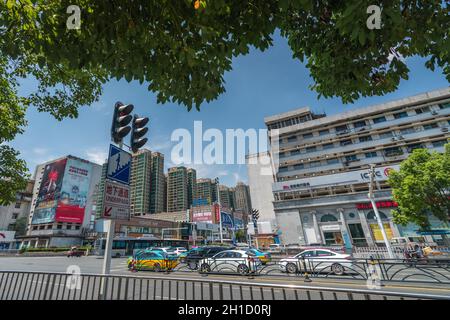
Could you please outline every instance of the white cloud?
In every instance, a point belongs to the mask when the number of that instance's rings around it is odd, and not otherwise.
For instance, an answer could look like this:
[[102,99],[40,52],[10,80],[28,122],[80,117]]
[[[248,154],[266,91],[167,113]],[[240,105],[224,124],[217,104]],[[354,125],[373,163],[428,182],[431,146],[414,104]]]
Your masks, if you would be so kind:
[[101,151],[95,148],[91,148],[91,149],[86,150],[85,155],[86,153],[87,160],[101,165],[106,162],[108,155],[107,157],[107,152]]

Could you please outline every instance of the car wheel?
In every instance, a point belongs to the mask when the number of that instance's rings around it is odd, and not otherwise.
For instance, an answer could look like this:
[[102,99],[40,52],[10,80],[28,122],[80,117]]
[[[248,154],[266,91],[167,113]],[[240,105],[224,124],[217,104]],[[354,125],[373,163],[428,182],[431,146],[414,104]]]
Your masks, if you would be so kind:
[[237,271],[240,275],[245,275],[249,273],[249,269],[247,265],[242,264],[238,266]]
[[156,272],[160,272],[161,270],[161,268],[160,263],[159,265],[158,263],[154,265],[154,271]]
[[198,266],[197,262],[189,262],[188,264],[188,268],[192,270],[197,270]]
[[331,266],[331,268],[332,272],[336,275],[343,275],[344,273],[344,267],[341,265],[337,263],[336,263]]
[[207,264],[202,264],[200,269],[200,273],[201,272],[207,273],[211,271],[211,269],[209,265]]
[[297,266],[293,263],[288,263],[286,266],[286,272],[289,273],[297,273],[298,271]]

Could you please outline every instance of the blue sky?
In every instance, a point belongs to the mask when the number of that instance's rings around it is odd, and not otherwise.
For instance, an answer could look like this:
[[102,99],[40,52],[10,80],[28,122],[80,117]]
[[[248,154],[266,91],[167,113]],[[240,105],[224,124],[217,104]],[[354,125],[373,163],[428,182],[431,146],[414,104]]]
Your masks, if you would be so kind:
[[[47,114],[35,112],[31,107],[27,114],[28,125],[24,134],[17,137],[11,144],[21,152],[21,156],[27,161],[31,173],[37,164],[69,154],[99,163],[105,161],[110,139],[109,135],[113,106],[116,101],[134,104],[136,114],[150,117],[149,130],[147,147],[152,150],[162,152],[166,158],[165,169],[173,165],[170,160],[171,149],[176,143],[169,140],[174,129],[183,128],[193,131],[194,121],[202,121],[204,130],[211,128],[217,128],[225,133],[225,129],[234,129],[265,128],[263,117],[309,105],[315,112],[325,112],[329,115],[356,108],[397,99],[431,90],[447,87],[448,83],[439,68],[433,73],[424,67],[425,60],[420,58],[410,58],[407,62],[411,71],[409,81],[403,81],[396,92],[380,97],[364,98],[351,105],[343,105],[339,99],[317,99],[317,94],[308,88],[312,81],[304,64],[292,59],[286,40],[276,35],[273,47],[264,52],[253,50],[248,55],[235,58],[233,62],[233,70],[225,75],[226,85],[226,92],[213,102],[202,105],[200,113],[195,110],[188,112],[185,107],[175,104],[160,105],[156,103],[156,95],[146,90],[148,85],[141,85],[137,82],[111,81],[105,85],[103,94],[99,102],[90,107],[81,107],[78,119],[69,119],[59,122]],[[245,165],[187,165],[197,169],[197,177],[219,177],[222,183],[231,186],[238,181],[247,181],[247,171]],[[22,90],[26,90],[33,86],[33,80],[22,83]]]

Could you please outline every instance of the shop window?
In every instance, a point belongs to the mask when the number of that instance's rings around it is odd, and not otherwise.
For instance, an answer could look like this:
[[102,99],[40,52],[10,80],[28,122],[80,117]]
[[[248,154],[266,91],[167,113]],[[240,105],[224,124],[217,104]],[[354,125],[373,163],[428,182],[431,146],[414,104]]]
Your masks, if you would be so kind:
[[[372,209],[367,215],[367,219],[370,220],[376,220],[375,213]],[[379,211],[380,218],[383,220],[387,220],[388,219],[386,214],[381,211]]]
[[353,224],[348,224],[348,227],[354,244],[358,246],[366,246],[367,244],[364,233],[363,229],[360,223],[357,223]]
[[323,222],[337,222],[338,220],[334,215],[330,214],[325,214],[327,215],[322,216],[320,221]]

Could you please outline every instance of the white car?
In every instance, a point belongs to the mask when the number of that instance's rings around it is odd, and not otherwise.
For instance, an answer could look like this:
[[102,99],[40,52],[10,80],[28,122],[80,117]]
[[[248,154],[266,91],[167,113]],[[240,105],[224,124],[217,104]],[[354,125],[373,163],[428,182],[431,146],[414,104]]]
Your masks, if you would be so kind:
[[306,265],[306,271],[310,273],[313,272],[322,272],[333,273],[336,275],[341,275],[345,273],[346,269],[353,269],[352,255],[340,253],[325,249],[307,249],[294,256],[286,258],[280,260],[279,267],[282,272],[292,273],[303,272],[305,268],[303,261]]
[[202,273],[215,272],[229,272],[236,273],[243,275],[251,273],[255,273],[261,265],[261,261],[257,258],[255,254],[249,251],[243,250],[225,250],[227,251],[222,251],[209,258],[202,259],[199,264],[200,267],[199,270]]

